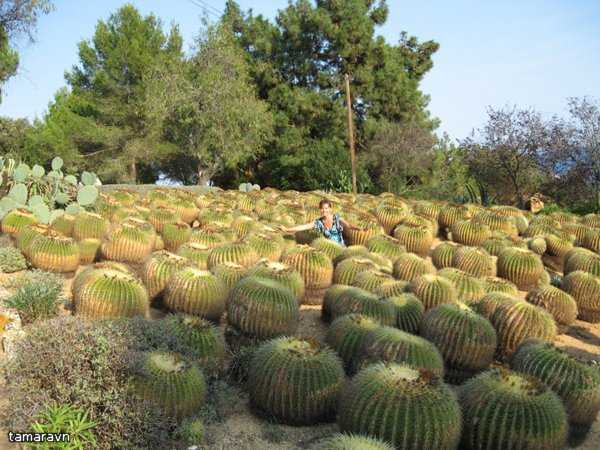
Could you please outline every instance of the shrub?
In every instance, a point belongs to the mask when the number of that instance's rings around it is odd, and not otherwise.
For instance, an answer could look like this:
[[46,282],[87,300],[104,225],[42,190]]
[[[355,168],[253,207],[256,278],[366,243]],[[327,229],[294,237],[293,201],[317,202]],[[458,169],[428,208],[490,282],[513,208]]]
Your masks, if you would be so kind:
[[89,420],[87,412],[67,404],[65,405],[49,405],[37,416],[37,420],[32,426],[32,431],[39,433],[65,433],[69,435],[69,442],[59,446],[52,443],[45,443],[35,444],[32,448],[48,450],[58,448],[65,450],[77,450],[85,448],[93,448],[97,446],[97,442],[96,437],[92,429],[96,427],[98,423]]
[[27,269],[27,262],[23,254],[17,248],[11,247],[0,247],[0,272],[7,273],[11,273]]
[[[27,282],[20,286],[13,295],[4,301],[5,305],[18,311],[22,321],[25,324],[33,322],[37,320],[46,319],[57,315],[58,311],[58,307],[62,300],[62,279],[59,277],[54,277],[48,273],[47,282],[40,279]],[[45,278],[41,275],[40,278]]]
[[11,429],[30,429],[32,422],[46,404],[67,402],[74,407],[88,412],[90,420],[99,424],[94,428],[100,449],[125,448],[129,449],[148,448],[166,448],[165,444],[171,424],[162,414],[147,403],[138,400],[130,393],[130,365],[132,350],[151,346],[152,342],[142,338],[142,333],[133,333],[137,328],[125,320],[118,322],[90,322],[72,317],[61,317],[46,321],[30,329],[27,335],[15,344],[15,355],[6,364],[7,394],[11,411],[4,411],[5,427]]

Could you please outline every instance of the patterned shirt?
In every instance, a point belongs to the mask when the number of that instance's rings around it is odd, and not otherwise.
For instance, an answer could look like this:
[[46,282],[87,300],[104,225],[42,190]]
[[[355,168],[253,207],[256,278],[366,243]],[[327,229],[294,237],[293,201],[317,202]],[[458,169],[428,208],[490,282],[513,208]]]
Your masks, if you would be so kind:
[[321,233],[327,238],[332,240],[345,247],[344,239],[342,234],[343,228],[340,222],[340,218],[338,214],[334,214],[333,219],[333,223],[331,228],[326,228],[323,217],[316,219],[314,223],[314,228]]

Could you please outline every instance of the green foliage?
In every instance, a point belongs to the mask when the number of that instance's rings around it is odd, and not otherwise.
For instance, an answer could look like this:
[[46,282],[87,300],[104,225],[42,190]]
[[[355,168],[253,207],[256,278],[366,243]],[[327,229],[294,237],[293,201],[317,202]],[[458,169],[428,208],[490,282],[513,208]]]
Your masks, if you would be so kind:
[[[25,163],[16,164],[16,160],[0,158],[0,191],[9,193],[0,201],[0,218],[5,216],[10,211],[17,208],[28,210],[33,213],[38,222],[47,224],[66,212],[72,212],[74,208],[93,205],[98,195],[98,188],[92,184],[99,182],[95,174],[87,173],[87,180],[89,185],[78,185],[77,178],[73,175],[65,175],[61,170],[63,162],[58,156],[52,162],[54,169],[46,174],[43,167],[35,164],[32,169]],[[66,206],[66,210],[61,208]]]
[[97,423],[94,431],[99,449],[126,448],[130,449],[153,448],[168,448],[166,441],[173,424],[150,404],[139,402],[130,392],[132,351],[150,346],[148,340],[141,338],[139,327],[130,326],[129,322],[116,323],[83,321],[74,317],[60,317],[36,324],[15,346],[15,355],[8,363],[6,368],[7,390],[6,397],[12,405],[10,416],[6,418],[7,428],[28,430],[38,414],[46,404],[63,404],[67,398],[72,407],[89,413],[89,420]]
[[[161,65],[148,75],[147,82],[152,95],[148,97],[145,107],[157,133],[166,135],[176,148],[170,157],[175,163],[183,155],[187,162],[187,174],[184,179],[192,178],[200,185],[225,171],[236,171],[256,158],[263,150],[264,145],[272,136],[272,115],[268,112],[266,103],[258,99],[250,83],[247,64],[242,51],[236,44],[229,29],[225,25],[211,26],[207,25],[202,35],[197,38],[195,54],[188,60],[178,60],[169,65]],[[183,168],[167,163],[167,173],[180,178],[178,171]]]
[[27,262],[25,258],[21,252],[17,248],[11,247],[0,247],[0,272],[7,273],[11,273],[27,269]]
[[183,421],[178,427],[175,433],[175,437],[183,442],[185,445],[190,446],[201,444],[204,440],[205,432],[204,424],[202,420],[197,418],[188,418]]
[[[419,43],[416,38],[402,34],[400,43],[394,46],[375,36],[376,28],[384,24],[387,18],[387,5],[383,2],[319,2],[315,5],[305,1],[292,2],[280,11],[274,23],[248,12],[244,14],[234,1],[227,1],[224,20],[231,25],[241,46],[246,52],[252,78],[260,97],[268,102],[274,115],[275,137],[262,158],[253,166],[261,183],[275,185],[284,189],[347,189],[347,178],[333,179],[337,173],[348,173],[349,159],[346,142],[345,105],[343,92],[344,74],[350,74],[358,153],[367,151],[373,134],[365,124],[385,120],[394,123],[413,121],[427,133],[435,124],[425,109],[429,99],[418,90],[419,79],[432,67],[431,56],[439,46],[433,41]],[[367,181],[362,188],[371,190],[371,183]]]
[[89,419],[87,410],[86,412],[67,404],[62,404],[54,406],[49,405],[41,412],[37,416],[36,421],[32,426],[32,431],[39,433],[66,433],[69,437],[68,443],[47,443],[33,444],[31,448],[48,450],[59,448],[62,450],[83,450],[91,448],[96,448],[97,442],[93,429],[99,424]]
[[27,281],[21,286],[17,290],[14,294],[6,299],[4,303],[7,307],[16,309],[25,324],[40,320],[44,320],[56,316],[58,312],[58,308],[63,299],[62,297],[63,285],[61,277],[54,277],[50,274],[46,275],[42,272],[37,272],[37,275],[33,276],[31,281]]

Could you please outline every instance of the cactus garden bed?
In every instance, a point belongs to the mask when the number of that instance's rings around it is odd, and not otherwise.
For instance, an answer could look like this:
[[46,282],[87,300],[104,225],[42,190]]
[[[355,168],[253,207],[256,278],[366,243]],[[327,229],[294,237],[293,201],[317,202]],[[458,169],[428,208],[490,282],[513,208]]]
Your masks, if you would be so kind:
[[[0,305],[13,316],[2,316],[2,440],[8,430],[51,429],[51,420],[73,414],[90,429],[77,435],[86,448],[332,449],[578,448],[592,450],[600,446],[600,215],[577,216],[558,213],[541,216],[506,206],[455,205],[379,195],[257,190],[128,189],[121,187],[94,190],[94,199],[66,212],[45,214],[27,192],[14,192],[4,206],[0,254]],[[310,222],[321,215],[317,206],[324,196],[355,229],[344,229],[345,249],[309,231],[283,233],[279,228]],[[46,175],[17,173],[18,183]],[[77,192],[72,191],[68,203],[77,203]]]

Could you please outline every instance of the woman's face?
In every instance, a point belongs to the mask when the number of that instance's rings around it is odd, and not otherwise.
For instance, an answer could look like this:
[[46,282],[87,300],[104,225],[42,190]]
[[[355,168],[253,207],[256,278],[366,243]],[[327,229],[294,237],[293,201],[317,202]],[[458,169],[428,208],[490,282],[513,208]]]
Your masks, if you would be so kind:
[[324,204],[320,209],[322,215],[328,217],[332,215],[332,210],[330,205],[328,204]]

